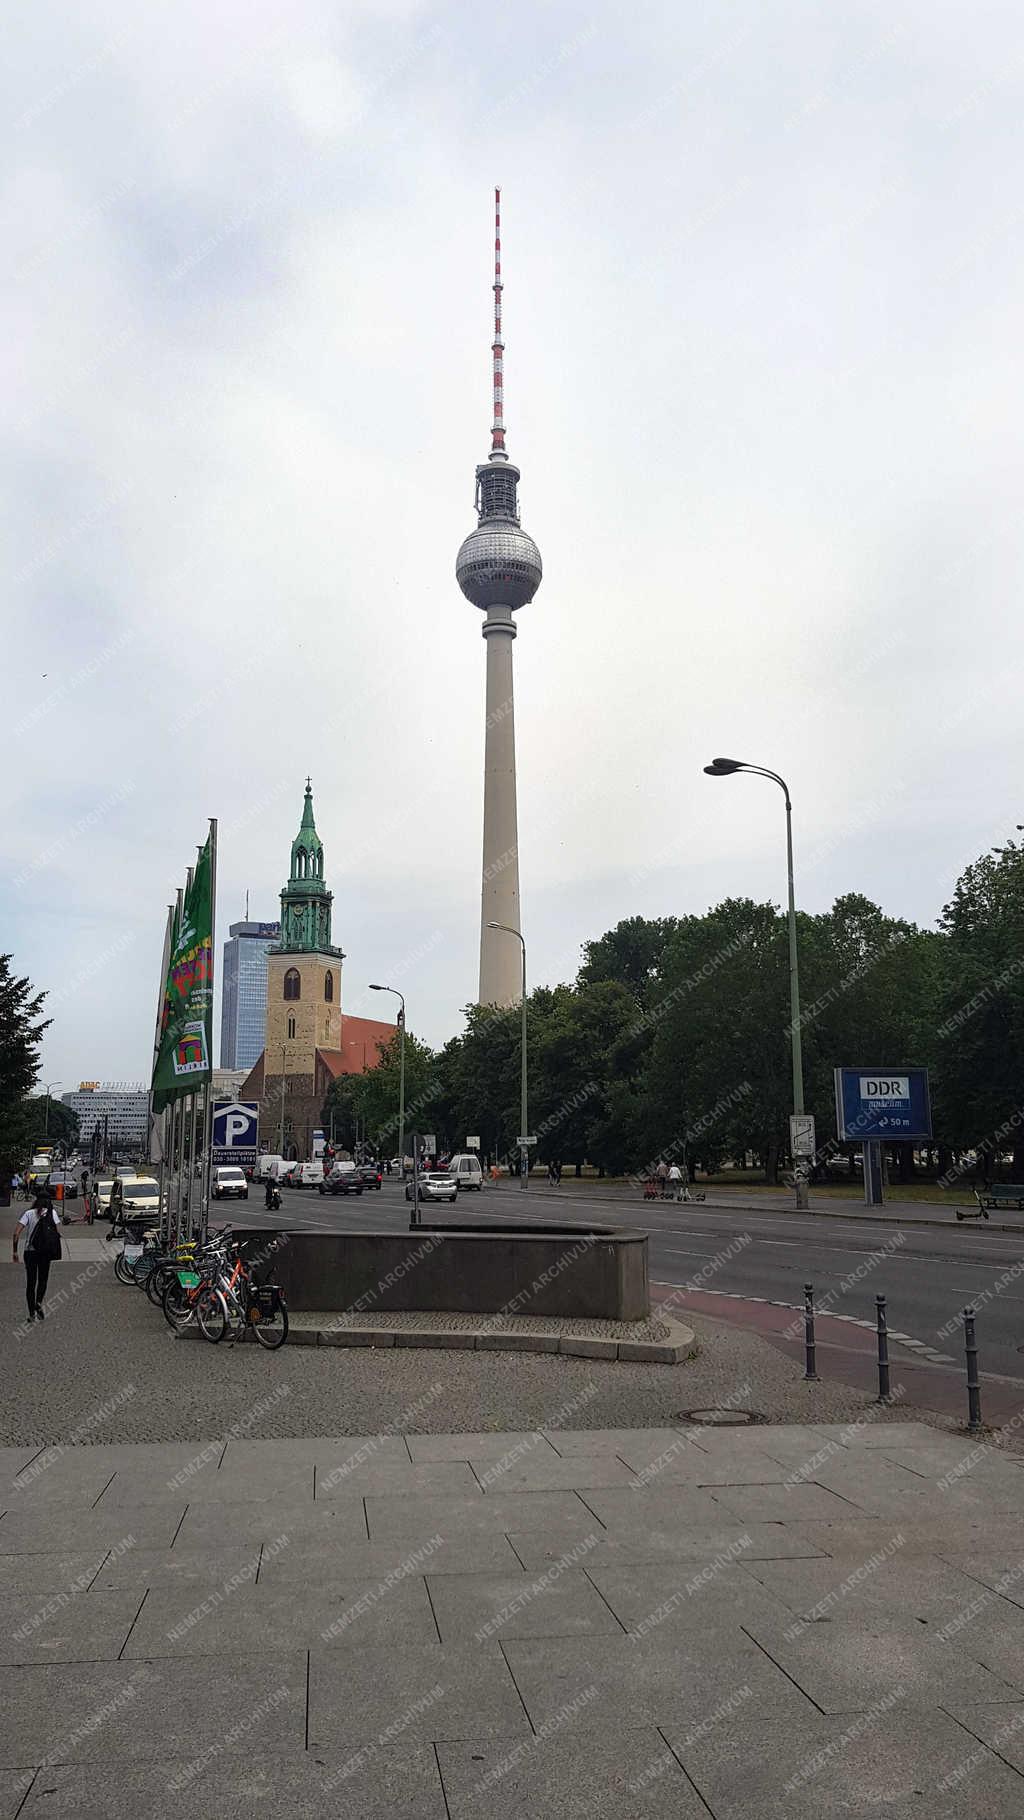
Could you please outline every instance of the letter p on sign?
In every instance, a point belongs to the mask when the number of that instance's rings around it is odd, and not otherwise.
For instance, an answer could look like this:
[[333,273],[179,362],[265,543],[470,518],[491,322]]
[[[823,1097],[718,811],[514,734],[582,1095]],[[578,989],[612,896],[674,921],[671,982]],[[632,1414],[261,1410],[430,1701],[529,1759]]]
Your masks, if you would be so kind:
[[225,1121],[225,1142],[227,1147],[234,1147],[250,1133],[250,1121],[248,1115],[240,1112],[232,1112],[227,1115]]

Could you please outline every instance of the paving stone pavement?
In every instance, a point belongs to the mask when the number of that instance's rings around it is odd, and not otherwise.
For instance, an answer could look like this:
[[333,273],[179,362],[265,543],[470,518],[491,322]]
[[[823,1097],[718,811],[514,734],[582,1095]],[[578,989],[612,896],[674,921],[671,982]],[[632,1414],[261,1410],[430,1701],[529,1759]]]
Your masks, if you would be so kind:
[[244,1439],[0,1450],[0,1697],[5,1717],[0,1819],[147,1820],[181,1812],[233,1820],[278,1809],[292,1816],[385,1820],[829,1820],[838,1815],[999,1820],[1024,1812],[1024,1467],[996,1450],[917,1422],[885,1426],[762,1426],[747,1432],[676,1427]]

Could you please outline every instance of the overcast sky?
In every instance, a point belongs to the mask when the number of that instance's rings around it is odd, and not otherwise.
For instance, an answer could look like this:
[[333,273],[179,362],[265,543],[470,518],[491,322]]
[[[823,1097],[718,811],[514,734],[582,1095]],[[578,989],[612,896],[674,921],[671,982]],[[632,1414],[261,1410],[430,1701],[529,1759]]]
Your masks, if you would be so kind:
[[3,461],[6,776],[0,940],[51,1001],[43,1078],[141,1078],[148,1072],[165,908],[213,814],[221,818],[219,921],[274,917],[310,772],[350,1012],[381,1014],[366,982],[386,977],[407,992],[410,1028],[437,1045],[458,1029],[477,982],[485,657],[480,615],[456,589],[454,555],[473,522],[473,466],[488,450],[493,184],[503,184],[507,440],[546,576],[515,643],[522,899],[533,984],[574,977],[581,944],[628,915],[698,912],[727,895],[783,896],[782,799],[761,779],[707,780],[700,767],[719,752],[771,765],[792,781],[799,903],[815,911],[852,889],[928,926],[965,863],[1024,821],[1020,752],[1024,19],[1017,4],[644,0],[633,6],[522,0],[514,7],[312,0],[38,1],[5,26]]

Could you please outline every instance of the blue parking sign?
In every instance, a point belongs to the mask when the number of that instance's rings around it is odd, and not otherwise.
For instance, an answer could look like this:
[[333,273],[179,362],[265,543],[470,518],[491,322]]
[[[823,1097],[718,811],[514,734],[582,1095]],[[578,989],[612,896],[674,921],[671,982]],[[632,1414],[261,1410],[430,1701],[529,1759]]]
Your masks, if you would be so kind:
[[241,1166],[254,1164],[256,1159],[259,1110],[257,1102],[222,1101],[214,1103],[212,1125],[212,1164],[234,1164]]
[[926,1068],[894,1068],[840,1067],[835,1070],[837,1133],[840,1140],[848,1142],[895,1141],[926,1141],[932,1138],[932,1126],[928,1072]]

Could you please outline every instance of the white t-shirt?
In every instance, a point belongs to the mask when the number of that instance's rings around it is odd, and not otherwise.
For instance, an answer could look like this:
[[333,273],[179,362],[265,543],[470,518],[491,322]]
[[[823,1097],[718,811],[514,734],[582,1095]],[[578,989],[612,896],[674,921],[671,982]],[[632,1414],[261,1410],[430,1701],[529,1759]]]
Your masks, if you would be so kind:
[[674,1163],[670,1168],[668,1174],[668,1179],[674,1181],[678,1181],[682,1179],[681,1169]]
[[[25,1229],[23,1235],[25,1243],[22,1252],[22,1256],[27,1248],[33,1231],[40,1217],[33,1206],[21,1215],[18,1222],[19,1227]],[[55,1228],[59,1231],[59,1222],[55,1214],[54,1219]]]

